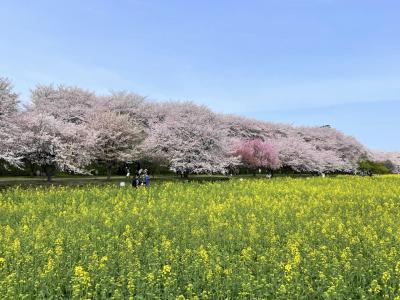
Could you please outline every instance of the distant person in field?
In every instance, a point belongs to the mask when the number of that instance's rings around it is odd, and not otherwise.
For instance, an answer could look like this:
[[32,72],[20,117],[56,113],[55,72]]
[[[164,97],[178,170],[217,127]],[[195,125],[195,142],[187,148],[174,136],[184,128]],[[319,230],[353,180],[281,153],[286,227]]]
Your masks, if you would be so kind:
[[144,182],[147,189],[150,185],[150,177],[148,173],[146,172],[144,176]]
[[139,187],[140,183],[139,177],[138,176],[134,176],[136,177],[132,180],[132,187],[137,188]]

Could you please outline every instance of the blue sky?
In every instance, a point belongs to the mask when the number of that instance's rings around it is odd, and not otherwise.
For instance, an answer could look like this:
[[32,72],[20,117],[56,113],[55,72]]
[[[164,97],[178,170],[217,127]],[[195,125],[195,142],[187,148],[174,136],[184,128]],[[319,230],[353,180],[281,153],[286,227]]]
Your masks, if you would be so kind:
[[127,90],[160,100],[176,99],[189,100],[206,105],[219,112],[233,113],[265,120],[302,125],[318,125],[329,124],[355,137],[371,149],[400,150],[399,114],[400,110],[400,2],[380,0],[282,0],[246,1],[222,0],[182,1],[172,0],[58,1],[27,1],[0,1],[0,25],[2,29],[0,48],[0,75],[9,77],[25,102],[29,97],[29,90],[39,83],[61,83],[76,85],[102,93],[112,90]]

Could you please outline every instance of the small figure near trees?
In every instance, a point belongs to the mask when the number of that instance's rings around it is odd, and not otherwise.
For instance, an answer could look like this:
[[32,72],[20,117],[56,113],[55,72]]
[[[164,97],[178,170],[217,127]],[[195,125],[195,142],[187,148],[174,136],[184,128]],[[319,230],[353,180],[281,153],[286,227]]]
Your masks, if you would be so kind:
[[126,171],[126,175],[127,179],[130,179],[130,170],[128,166],[125,167]]
[[132,181],[132,187],[137,188],[140,186],[140,181],[138,176],[136,175],[134,179]]
[[150,177],[148,173],[146,172],[144,176],[144,182],[147,189],[150,185]]

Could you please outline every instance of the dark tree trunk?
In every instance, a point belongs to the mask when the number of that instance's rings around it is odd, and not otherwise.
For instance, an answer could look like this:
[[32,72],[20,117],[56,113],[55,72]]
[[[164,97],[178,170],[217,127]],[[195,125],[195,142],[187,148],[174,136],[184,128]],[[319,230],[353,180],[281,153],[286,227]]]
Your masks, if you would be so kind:
[[50,182],[52,181],[52,174],[51,173],[47,173],[46,175],[47,177],[47,181]]
[[47,179],[47,182],[52,182],[53,171],[53,167],[51,166],[45,166],[44,169]]
[[31,175],[34,176],[36,175],[35,168],[35,166],[33,164],[29,163],[29,167]]
[[106,168],[107,170],[107,180],[110,180],[111,178],[112,169],[112,165],[111,164],[107,164]]

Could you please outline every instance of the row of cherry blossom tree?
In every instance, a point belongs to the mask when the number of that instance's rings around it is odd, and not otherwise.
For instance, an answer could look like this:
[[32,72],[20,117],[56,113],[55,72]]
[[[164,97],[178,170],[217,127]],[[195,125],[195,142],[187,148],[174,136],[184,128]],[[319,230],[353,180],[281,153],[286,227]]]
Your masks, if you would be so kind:
[[280,168],[284,168],[299,172],[355,172],[358,161],[362,159],[374,159],[380,161],[391,161],[394,171],[399,172],[399,153],[372,153],[354,139],[330,127],[294,127],[289,125],[264,122],[231,115],[216,114],[207,108],[188,102],[155,102],[132,93],[116,92],[101,97],[92,92],[75,87],[44,85],[38,86],[31,92],[31,103],[20,110],[18,97],[8,79],[0,77],[0,160],[6,164],[19,167],[34,166],[40,167],[46,172],[49,181],[56,170],[84,174],[90,173],[90,167],[93,163],[102,164],[106,167],[109,177],[113,167],[119,164],[142,159],[150,160],[182,174],[199,173],[224,173],[232,171],[239,165],[243,165],[254,170],[260,168],[273,170]]

